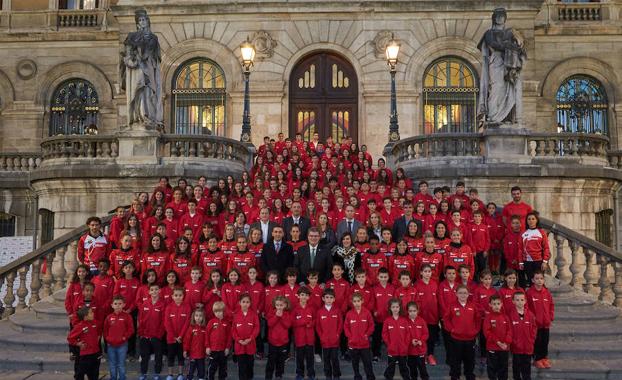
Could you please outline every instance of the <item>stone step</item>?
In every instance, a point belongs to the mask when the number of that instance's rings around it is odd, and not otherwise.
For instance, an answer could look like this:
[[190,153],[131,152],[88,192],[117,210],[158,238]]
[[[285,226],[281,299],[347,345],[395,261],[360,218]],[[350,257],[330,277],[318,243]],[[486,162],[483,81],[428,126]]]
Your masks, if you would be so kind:
[[622,338],[619,336],[612,336],[610,340],[605,340],[596,342],[588,339],[570,340],[556,340],[549,343],[549,357],[551,360],[564,359],[592,360],[617,359],[622,358]]
[[67,334],[69,330],[69,322],[68,318],[62,319],[38,319],[34,313],[17,313],[10,316],[9,319],[14,330],[28,333],[33,332],[37,333],[42,332],[46,332],[52,334]]
[[571,311],[565,310],[558,311],[556,307],[555,312],[555,320],[558,322],[566,321],[570,322],[579,321],[586,321],[590,322],[610,320],[616,320],[620,314],[620,310],[615,308],[601,307],[595,307],[591,308],[579,308]]
[[587,359],[583,360],[579,359],[564,359],[560,360],[555,360],[551,362],[553,368],[547,369],[532,369],[532,374],[536,374],[536,379],[583,380],[617,380],[622,379],[622,361],[614,359],[592,360]]
[[608,320],[601,320],[588,323],[579,321],[559,321],[554,324],[551,329],[550,332],[551,341],[567,339],[571,339],[597,341],[611,340],[613,336],[622,336],[622,323],[618,321]]
[[73,362],[69,360],[69,353],[67,348],[63,351],[33,351],[35,350],[24,351],[0,350],[0,369],[5,370],[35,370],[42,372],[69,371],[73,369]]
[[63,351],[67,350],[66,334],[59,331],[56,334],[45,331],[38,331],[29,333],[18,331],[12,328],[11,322],[3,320],[0,324],[0,348],[21,351],[37,350],[46,351]]
[[64,306],[60,306],[55,303],[53,303],[46,301],[41,301],[36,303],[31,306],[31,310],[34,311],[38,319],[60,319],[67,320],[67,314]]

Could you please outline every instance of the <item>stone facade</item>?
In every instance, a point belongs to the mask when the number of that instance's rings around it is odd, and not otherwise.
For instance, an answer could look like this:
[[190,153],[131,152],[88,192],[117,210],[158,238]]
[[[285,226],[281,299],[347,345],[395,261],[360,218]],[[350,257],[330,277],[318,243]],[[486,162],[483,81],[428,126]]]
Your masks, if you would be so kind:
[[[452,56],[464,59],[479,73],[482,59],[476,45],[490,25],[491,12],[496,6],[508,9],[508,24],[524,38],[528,59],[523,72],[524,127],[536,132],[556,132],[555,95],[561,83],[572,75],[587,74],[600,81],[606,90],[608,101],[608,122],[612,150],[619,149],[618,135],[622,126],[622,102],[618,94],[622,88],[621,22],[619,18],[621,0],[608,0],[599,5],[598,20],[577,20],[560,17],[559,2],[551,0],[460,1],[430,0],[393,1],[345,0],[340,1],[278,0],[203,1],[185,0],[134,0],[100,1],[102,9],[93,11],[98,21],[92,26],[66,26],[61,22],[68,11],[59,10],[57,1],[21,0],[3,0],[0,15],[0,120],[0,152],[38,152],[42,141],[49,135],[50,101],[52,92],[66,79],[81,78],[92,82],[99,96],[99,134],[115,134],[125,123],[125,94],[120,90],[119,53],[128,32],[135,30],[134,11],[144,7],[150,15],[153,31],[158,35],[162,49],[162,69],[165,98],[165,125],[171,126],[172,81],[177,68],[191,58],[207,57],[222,67],[226,80],[226,137],[238,139],[241,131],[244,87],[239,46],[249,36],[258,47],[257,58],[251,72],[252,141],[258,144],[263,136],[289,132],[289,86],[291,73],[301,59],[314,51],[327,51],[340,55],[352,65],[358,80],[358,142],[367,144],[377,158],[388,140],[389,98],[389,71],[382,52],[388,37],[392,33],[401,45],[397,74],[397,95],[401,138],[423,134],[423,73],[438,58]],[[588,234],[593,234],[594,223],[581,220],[580,211],[592,213],[600,209],[613,207],[617,181],[606,179],[582,179],[548,178],[544,183],[534,176],[521,180],[525,188],[538,187],[532,202],[548,216]],[[507,199],[508,178],[492,179],[476,175],[469,184],[480,188],[483,197],[500,202]],[[90,200],[81,213],[105,212],[121,200],[115,194]],[[46,184],[38,180],[34,186],[38,196],[63,191],[63,179]],[[78,192],[90,186],[112,188],[113,184],[72,182],[68,187]],[[135,185],[119,186],[124,189],[150,188],[150,183],[137,181]],[[70,228],[80,220],[81,214],[70,222],[59,222],[59,229]],[[577,208],[576,201],[588,198],[594,200]],[[65,207],[60,199],[45,207]]]

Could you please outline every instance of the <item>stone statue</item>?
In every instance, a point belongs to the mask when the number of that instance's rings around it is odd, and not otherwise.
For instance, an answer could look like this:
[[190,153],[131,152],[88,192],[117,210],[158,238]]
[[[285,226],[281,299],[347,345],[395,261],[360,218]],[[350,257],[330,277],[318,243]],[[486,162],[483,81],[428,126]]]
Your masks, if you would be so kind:
[[521,72],[523,64],[526,59],[526,53],[522,40],[518,34],[510,28],[505,28],[507,14],[504,8],[498,8],[493,11],[492,18],[492,26],[483,36],[478,46],[482,53],[483,59],[480,86],[479,111],[478,116],[485,125],[499,125],[505,123],[516,123],[522,114],[522,85]]
[[127,102],[128,124],[142,124],[148,129],[160,129],[163,125],[163,112],[160,45],[157,37],[150,29],[150,20],[145,10],[136,10],[135,17],[137,31],[129,33],[124,43],[124,49],[122,53],[121,72],[121,83],[126,92]]

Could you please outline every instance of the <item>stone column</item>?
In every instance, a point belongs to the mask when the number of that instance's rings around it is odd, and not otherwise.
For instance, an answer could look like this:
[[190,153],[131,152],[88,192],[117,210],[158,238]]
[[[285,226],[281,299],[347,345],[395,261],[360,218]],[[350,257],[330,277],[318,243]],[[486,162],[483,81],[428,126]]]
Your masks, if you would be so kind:
[[143,129],[134,129],[122,131],[117,134],[119,141],[119,155],[116,162],[120,165],[137,166],[146,165],[153,165],[158,164],[159,143],[158,142],[160,135],[158,131]]
[[487,163],[502,163],[525,164],[530,163],[531,159],[528,154],[527,147],[527,138],[530,132],[526,129],[521,127],[517,124],[503,124],[495,127],[487,126],[483,133],[484,141],[484,155]]

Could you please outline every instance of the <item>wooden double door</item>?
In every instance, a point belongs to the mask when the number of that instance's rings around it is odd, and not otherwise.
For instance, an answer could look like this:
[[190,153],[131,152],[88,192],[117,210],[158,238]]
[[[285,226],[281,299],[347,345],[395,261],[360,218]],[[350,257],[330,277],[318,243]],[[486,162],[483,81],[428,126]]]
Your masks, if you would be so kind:
[[289,89],[289,134],[292,139],[296,133],[302,133],[304,140],[310,141],[314,133],[318,133],[321,141],[325,141],[328,136],[332,136],[334,142],[339,142],[346,136],[351,136],[354,142],[358,142],[358,83],[355,71],[350,63],[341,56],[327,52],[319,52],[302,58],[291,73]]

